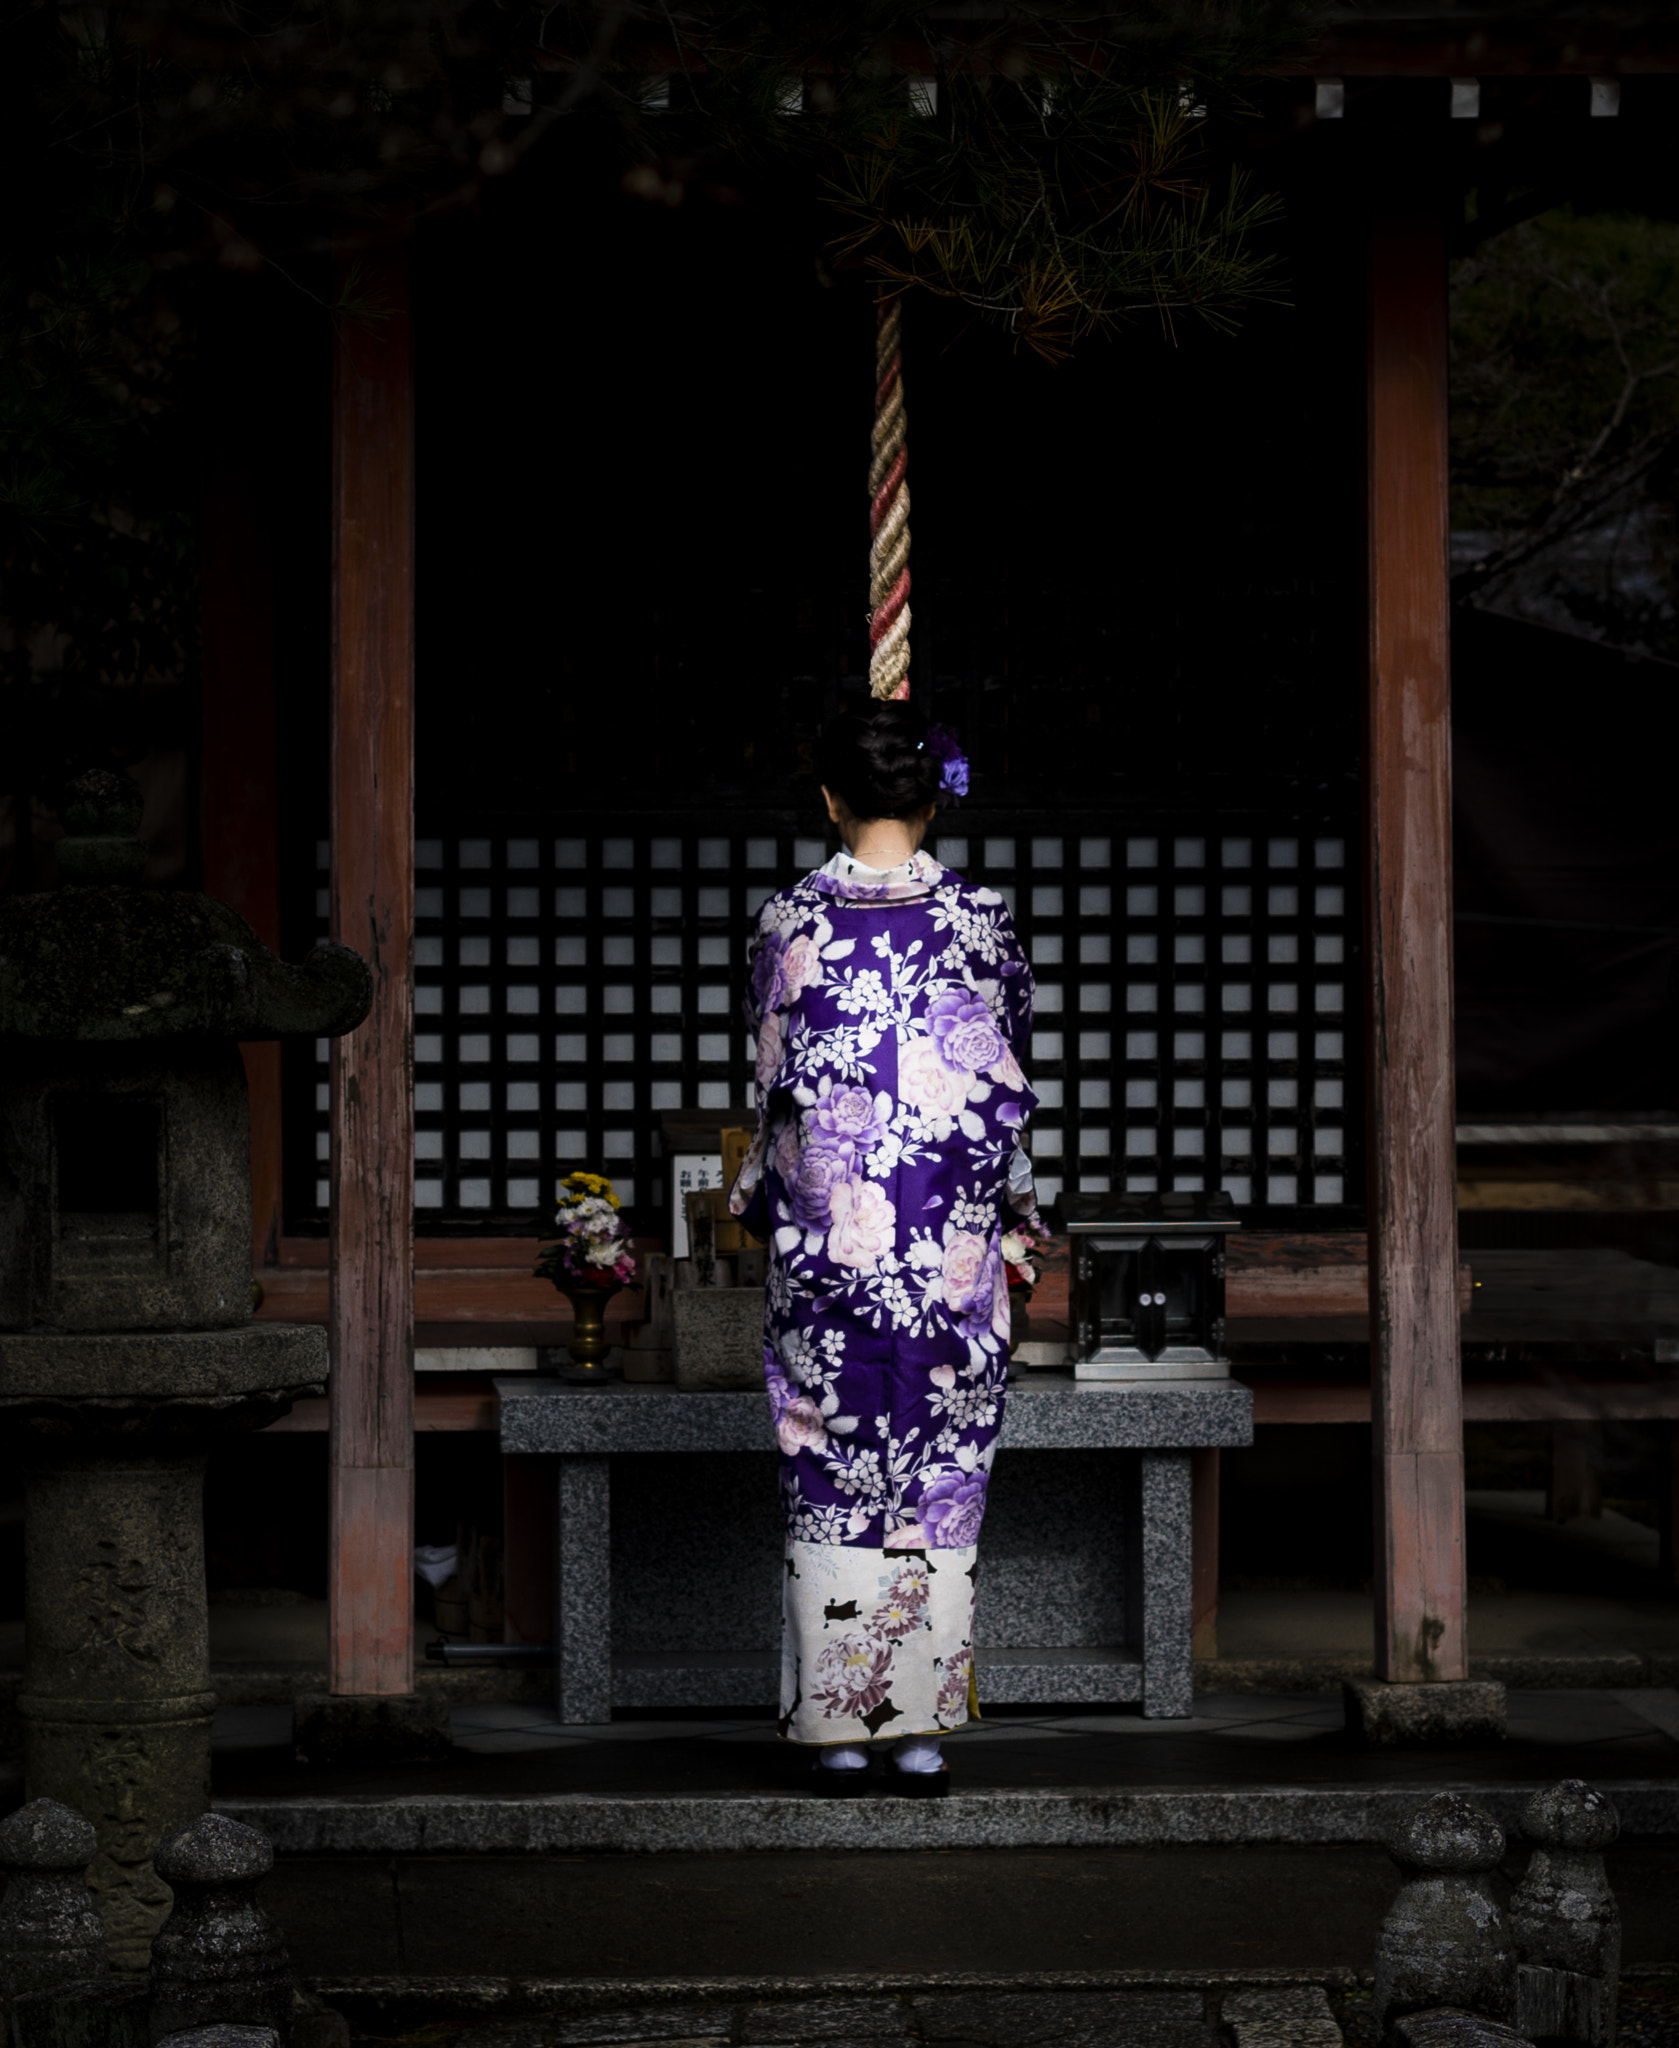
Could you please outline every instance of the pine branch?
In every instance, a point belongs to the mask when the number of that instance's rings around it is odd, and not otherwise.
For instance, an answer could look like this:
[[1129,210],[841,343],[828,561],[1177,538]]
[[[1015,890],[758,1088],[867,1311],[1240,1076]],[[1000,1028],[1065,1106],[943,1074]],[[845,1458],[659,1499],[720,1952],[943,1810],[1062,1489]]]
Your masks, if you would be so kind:
[[1679,442],[1679,428],[1656,431],[1590,476],[1574,471],[1552,498],[1544,513],[1507,538],[1489,554],[1455,574],[1450,582],[1453,603],[1468,603],[1501,579],[1599,518],[1614,500],[1654,469]]

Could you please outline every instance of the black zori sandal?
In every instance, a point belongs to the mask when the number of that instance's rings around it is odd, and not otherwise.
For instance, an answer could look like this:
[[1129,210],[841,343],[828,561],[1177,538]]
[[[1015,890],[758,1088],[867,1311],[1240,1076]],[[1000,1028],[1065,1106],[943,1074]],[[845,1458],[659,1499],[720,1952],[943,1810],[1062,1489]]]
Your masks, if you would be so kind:
[[945,1798],[949,1795],[950,1778],[948,1760],[941,1760],[937,1770],[929,1772],[908,1771],[899,1766],[895,1760],[888,1759],[886,1766],[887,1790],[898,1796],[927,1799]]
[[833,1798],[853,1798],[867,1795],[873,1774],[869,1766],[855,1767],[832,1767],[817,1760],[810,1768],[809,1774],[811,1789],[817,1796]]

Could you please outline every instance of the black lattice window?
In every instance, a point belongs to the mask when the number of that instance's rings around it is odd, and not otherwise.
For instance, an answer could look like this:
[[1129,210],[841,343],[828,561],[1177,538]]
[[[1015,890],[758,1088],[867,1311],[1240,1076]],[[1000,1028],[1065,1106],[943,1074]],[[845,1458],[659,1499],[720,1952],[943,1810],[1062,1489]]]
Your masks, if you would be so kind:
[[[1361,1179],[1354,957],[1358,925],[1346,864],[1350,832],[1333,821],[1220,820],[1216,832],[1169,819],[1124,824],[1103,816],[968,816],[932,841],[941,859],[1008,899],[1032,960],[1040,995],[1028,1070],[1042,1103],[1030,1135],[1041,1191],[1226,1187],[1256,1221],[1335,1223],[1357,1202]],[[746,938],[764,896],[824,860],[829,847],[774,818],[732,819],[720,830],[672,830],[669,820],[618,819],[611,830],[483,829],[418,840],[415,994],[416,1210],[421,1229],[528,1220],[564,1173],[582,1164],[611,1175],[645,1231],[666,1227],[661,1113],[683,1108],[750,1110],[753,1045],[739,1020]],[[325,1042],[320,1043],[314,1114],[316,1158],[327,1158]],[[324,1217],[329,1185],[319,1167],[302,1221]]]
[[1216,833],[1175,829],[1169,823],[1142,829],[984,836],[950,852],[1014,900],[1039,989],[1030,1072],[1041,1101],[1030,1138],[1041,1191],[1227,1188],[1238,1204],[1267,1216],[1344,1210],[1358,1201],[1358,1110],[1349,1093],[1360,1067],[1348,1034],[1356,912],[1348,897],[1345,830],[1279,831],[1271,821]]

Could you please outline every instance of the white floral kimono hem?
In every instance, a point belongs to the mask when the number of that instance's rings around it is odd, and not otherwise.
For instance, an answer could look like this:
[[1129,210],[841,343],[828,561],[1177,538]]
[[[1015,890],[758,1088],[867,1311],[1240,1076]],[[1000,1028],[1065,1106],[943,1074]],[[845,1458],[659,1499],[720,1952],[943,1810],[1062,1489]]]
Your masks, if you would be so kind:
[[860,1744],[951,1732],[979,1717],[973,1693],[973,1625],[978,1547],[907,1550],[788,1541],[786,1557],[780,1733],[790,1741],[813,1744]]

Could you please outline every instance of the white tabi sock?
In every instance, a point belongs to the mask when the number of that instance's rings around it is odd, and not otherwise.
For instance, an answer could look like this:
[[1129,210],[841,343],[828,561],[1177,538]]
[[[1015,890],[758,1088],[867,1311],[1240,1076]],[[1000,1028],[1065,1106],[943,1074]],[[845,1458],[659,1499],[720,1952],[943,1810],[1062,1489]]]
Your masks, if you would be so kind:
[[868,1761],[866,1752],[859,1747],[838,1745],[823,1748],[820,1760],[824,1767],[843,1770],[865,1769]]
[[937,1772],[941,1768],[940,1739],[936,1736],[907,1737],[896,1745],[893,1751],[893,1760],[900,1770],[917,1774]]

